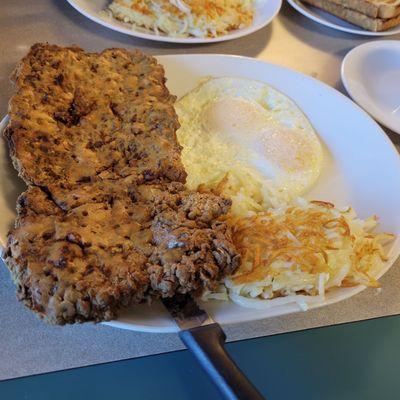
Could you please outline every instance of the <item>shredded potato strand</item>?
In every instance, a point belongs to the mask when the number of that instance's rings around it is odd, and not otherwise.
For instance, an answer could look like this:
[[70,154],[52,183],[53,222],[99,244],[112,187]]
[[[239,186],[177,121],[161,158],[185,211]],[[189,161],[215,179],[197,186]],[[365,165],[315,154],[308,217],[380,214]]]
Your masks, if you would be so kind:
[[265,308],[272,304],[285,304],[290,301],[297,302],[302,309],[307,309],[307,304],[323,300],[326,293],[338,287],[352,287],[360,285],[380,287],[376,277],[387,259],[384,254],[383,243],[393,239],[393,235],[372,233],[377,223],[376,216],[365,220],[357,219],[353,209],[337,210],[332,203],[317,201],[309,202],[298,198],[293,204],[274,208],[245,217],[231,215],[226,218],[232,229],[234,242],[242,256],[242,264],[234,275],[225,279],[224,287],[221,286],[219,293],[212,294],[211,298],[225,299],[229,297],[234,301],[247,307]]
[[111,15],[120,20],[142,27],[158,32],[162,32],[170,36],[179,37],[214,37],[226,34],[232,30],[242,28],[251,24],[253,20],[254,10],[253,0],[245,0],[243,1],[235,0],[163,0],[113,0],[108,9]]
[[[300,270],[314,274],[329,271],[327,250],[336,250],[335,241],[328,238],[327,233],[333,233],[342,237],[347,237],[354,244],[356,238],[350,236],[350,228],[343,215],[337,218],[332,218],[329,211],[332,207],[331,203],[313,202],[314,208],[305,209],[289,207],[281,218],[275,218],[269,210],[247,218],[238,218],[232,217],[229,221],[233,228],[233,238],[239,250],[247,261],[252,260],[252,269],[245,273],[240,272],[232,278],[235,283],[251,282],[256,277],[262,280],[273,267],[273,263],[278,259],[295,263]],[[366,279],[362,283],[371,286],[377,286],[376,280],[368,274],[368,266],[360,266],[360,259],[376,253],[383,260],[381,248],[372,240],[358,246],[352,267],[358,274],[350,278],[346,278],[343,283],[347,286],[354,286],[361,283],[355,276],[363,275]],[[290,236],[285,233],[290,232]]]

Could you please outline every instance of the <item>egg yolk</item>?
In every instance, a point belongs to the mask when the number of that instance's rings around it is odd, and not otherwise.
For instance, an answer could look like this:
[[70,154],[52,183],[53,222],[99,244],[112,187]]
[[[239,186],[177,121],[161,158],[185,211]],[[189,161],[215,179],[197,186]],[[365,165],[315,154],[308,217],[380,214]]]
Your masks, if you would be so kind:
[[205,108],[202,119],[204,129],[211,134],[217,134],[223,139],[233,141],[243,149],[247,148],[282,170],[288,172],[306,168],[313,161],[313,149],[301,130],[289,128],[275,119],[273,110],[267,110],[257,103],[238,97],[225,97],[209,103]]

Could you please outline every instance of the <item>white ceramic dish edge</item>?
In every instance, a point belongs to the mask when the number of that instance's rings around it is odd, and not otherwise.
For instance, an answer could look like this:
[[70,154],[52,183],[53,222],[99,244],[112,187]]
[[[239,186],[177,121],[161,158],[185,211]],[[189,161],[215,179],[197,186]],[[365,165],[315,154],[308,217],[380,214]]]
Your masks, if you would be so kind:
[[[176,38],[163,35],[157,35],[150,32],[148,33],[144,30],[135,30],[122,22],[112,19],[108,20],[99,16],[98,12],[89,11],[85,6],[88,0],[67,0],[70,5],[83,15],[93,21],[103,26],[118,32],[144,39],[162,42],[186,44],[216,43],[235,39],[252,34],[268,25],[276,16],[279,12],[282,5],[282,0],[258,0],[259,3],[264,3],[265,5],[256,6],[256,15],[255,20],[251,26],[241,29],[235,31],[226,35],[221,36],[214,38],[205,39],[201,38]],[[263,6],[269,11],[264,14],[259,14]]]
[[[366,112],[345,96],[324,83],[307,76],[307,79],[318,83],[336,94],[341,100],[346,102],[357,108],[362,114],[370,120],[380,132],[384,141],[388,144],[395,155],[399,159],[398,153],[392,142],[387,137],[381,129],[369,116]],[[321,304],[314,304],[310,306],[310,309],[320,307],[341,301],[351,297],[359,293],[365,289],[365,286],[356,286],[358,287],[341,289],[341,295],[335,298],[331,297]],[[393,244],[392,242],[390,253],[388,255],[389,259],[380,273],[379,277],[386,273],[396,260],[400,252],[400,239],[398,236]],[[177,329],[172,322],[170,326],[165,326],[161,328],[148,325],[141,325],[140,330],[147,332],[176,332]],[[121,318],[121,320],[108,322],[105,324],[125,329],[132,329],[132,324],[124,322]],[[282,315],[300,311],[300,308],[294,303],[291,310],[281,311],[283,310],[277,311],[275,315]],[[246,57],[237,56],[209,55],[206,54],[202,56],[222,57],[226,57],[242,59],[249,59]],[[233,324],[241,322],[246,322],[250,320],[235,319],[231,319],[228,324]],[[175,56],[161,56],[159,58],[161,62],[166,58]],[[198,59],[203,55],[187,55]],[[275,66],[288,71],[298,73],[287,68]],[[258,60],[252,60],[253,62],[268,64]],[[251,320],[264,319],[265,317],[252,318]],[[274,315],[269,315],[270,317]]]
[[[362,110],[346,97],[330,87],[312,78],[298,73],[287,68],[282,67],[256,60],[238,56],[212,55],[185,55],[181,56],[164,56],[158,57],[161,62],[169,67],[178,61],[192,63],[197,65],[199,61],[205,58],[212,57],[215,63],[223,63],[225,59],[227,63],[250,63],[248,67],[263,68],[270,73],[265,76],[271,76],[271,72],[280,70],[283,74],[287,73],[295,76],[294,77],[308,82],[316,87],[320,86],[331,95],[334,94],[340,102],[345,102],[348,106],[357,107],[353,110],[363,113],[368,119],[368,124],[372,123],[383,137],[381,139],[389,145],[396,156],[397,164],[400,165],[397,151],[391,142],[377,124]],[[161,323],[157,327],[152,324],[125,322],[123,315],[120,320],[108,322],[104,324],[121,328],[147,332],[175,332],[177,329],[170,320],[165,321],[162,315],[160,319]],[[363,290],[363,286],[353,288],[349,288],[341,291],[341,296],[334,298],[329,298],[322,304],[314,304],[310,308],[318,307],[336,302],[352,296]],[[396,259],[400,251],[400,239],[398,237],[391,247],[389,255],[390,260],[386,264],[380,275],[383,275],[391,266]],[[256,318],[231,318],[227,324],[242,322],[246,322],[251,320],[264,319],[266,316],[260,316]],[[278,309],[274,315],[282,315],[299,311],[298,307],[293,308],[284,311]],[[274,316],[271,312],[268,317]],[[246,71],[243,74],[251,73]],[[2,125],[5,123],[4,119]]]
[[[365,56],[369,51],[377,49],[389,49],[393,46],[395,48],[397,47],[400,55],[400,41],[394,40],[382,40],[380,41],[368,42],[355,47],[347,53],[342,62],[341,67],[341,79],[346,90],[353,100],[375,119],[380,123],[400,135],[400,122],[397,123],[391,119],[387,117],[386,113],[379,107],[374,104],[373,99],[362,95],[354,86],[351,81],[351,77],[348,71],[350,67],[350,63],[357,62],[362,63],[361,57]],[[371,76],[371,79],[376,79],[376,76]]]

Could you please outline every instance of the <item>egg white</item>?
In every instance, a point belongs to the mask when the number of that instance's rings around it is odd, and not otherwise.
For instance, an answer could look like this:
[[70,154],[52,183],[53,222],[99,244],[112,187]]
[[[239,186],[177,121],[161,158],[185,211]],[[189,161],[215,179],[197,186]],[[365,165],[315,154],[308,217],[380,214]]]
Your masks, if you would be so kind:
[[[288,201],[306,192],[315,182],[320,175],[323,157],[321,144],[316,133],[307,118],[293,101],[283,94],[265,83],[241,78],[215,78],[204,82],[177,102],[176,109],[181,126],[177,133],[178,139],[183,148],[182,159],[188,174],[187,186],[194,189],[200,184],[211,186],[224,177],[227,172],[247,181],[246,176],[251,176],[251,180],[263,188],[262,192],[280,201]],[[257,201],[264,206],[268,205],[267,199]]]

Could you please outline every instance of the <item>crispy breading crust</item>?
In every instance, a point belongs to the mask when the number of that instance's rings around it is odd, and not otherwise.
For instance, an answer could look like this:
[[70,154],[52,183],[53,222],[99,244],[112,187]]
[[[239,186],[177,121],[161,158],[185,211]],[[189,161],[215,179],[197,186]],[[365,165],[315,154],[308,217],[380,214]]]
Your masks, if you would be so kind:
[[49,322],[60,324],[77,322],[109,320],[116,316],[118,308],[139,302],[148,297],[169,297],[177,293],[185,293],[212,286],[222,276],[233,271],[239,260],[230,238],[230,234],[225,224],[216,222],[214,218],[228,211],[229,202],[216,196],[185,192],[181,184],[141,185],[129,194],[115,190],[108,201],[88,202],[66,212],[62,210],[39,187],[31,187],[19,197],[17,226],[9,235],[5,260],[11,271],[17,287],[18,297],[30,308],[37,312]]
[[10,104],[10,123],[5,133],[15,167],[28,185],[28,190],[20,195],[17,207],[18,215],[14,229],[9,234],[5,258],[17,287],[18,297],[29,307],[49,322],[58,324],[108,320],[116,316],[119,308],[153,297],[166,297],[213,287],[221,277],[234,271],[240,261],[226,224],[216,219],[229,211],[230,201],[211,194],[191,192],[184,190],[186,174],[180,161],[180,150],[175,133],[179,123],[173,107],[174,98],[167,90],[163,71],[154,58],[118,49],[111,49],[98,53],[87,53],[76,47],[68,48],[39,44],[34,46],[13,74],[18,89]]
[[107,49],[100,53],[87,53],[77,47],[64,48],[37,43],[20,63],[12,75],[18,90],[9,103],[10,122],[5,132],[14,166],[27,184],[46,186],[53,184],[66,187],[95,180],[116,179],[134,174],[137,181],[148,181],[159,179],[184,182],[186,175],[180,160],[180,147],[177,142],[175,133],[179,125],[173,106],[175,97],[170,95],[165,85],[164,70],[153,57],[146,56],[139,52],[131,52],[121,49]]

